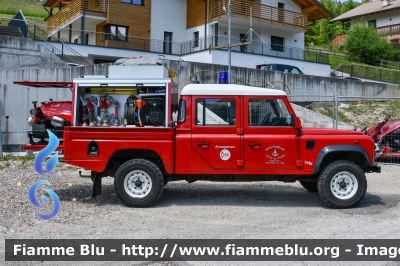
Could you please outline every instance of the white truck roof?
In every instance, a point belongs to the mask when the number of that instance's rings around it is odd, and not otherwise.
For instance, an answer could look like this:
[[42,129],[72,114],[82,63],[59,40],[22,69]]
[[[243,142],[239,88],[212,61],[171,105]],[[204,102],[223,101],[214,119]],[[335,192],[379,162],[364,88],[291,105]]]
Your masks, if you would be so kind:
[[240,85],[230,84],[189,84],[182,89],[181,95],[238,95],[236,96],[243,95],[253,95],[274,96],[285,96],[287,95],[284,91],[280,90],[270,89]]

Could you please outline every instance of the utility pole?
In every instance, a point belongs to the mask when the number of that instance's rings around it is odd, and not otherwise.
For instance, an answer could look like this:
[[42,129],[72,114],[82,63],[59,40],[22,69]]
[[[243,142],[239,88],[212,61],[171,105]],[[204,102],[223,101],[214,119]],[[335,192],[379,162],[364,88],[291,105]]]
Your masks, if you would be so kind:
[[81,44],[85,44],[85,31],[84,33],[85,25],[85,18],[86,4],[86,0],[84,0],[83,3],[83,15],[81,21]]
[[204,27],[205,34],[204,35],[204,49],[207,49],[207,0],[204,0]]
[[[244,42],[233,44],[231,44],[231,0],[229,0],[228,6],[228,10],[227,14],[224,7],[224,10],[228,17],[228,44],[226,45],[213,46],[212,47],[210,43],[209,49],[210,55],[212,50],[226,48],[228,49],[228,83],[231,84],[231,48],[234,47],[240,46],[247,45],[251,44],[252,40],[252,36],[250,37],[251,41],[249,42]],[[251,27],[251,31],[252,33],[252,29]]]

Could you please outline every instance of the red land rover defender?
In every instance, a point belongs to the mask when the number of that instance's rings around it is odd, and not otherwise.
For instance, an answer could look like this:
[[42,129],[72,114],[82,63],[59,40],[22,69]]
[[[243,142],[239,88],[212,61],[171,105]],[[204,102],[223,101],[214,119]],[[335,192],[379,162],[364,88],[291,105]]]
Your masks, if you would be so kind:
[[[73,91],[72,126],[64,126],[64,159],[66,163],[91,170],[91,177],[93,181],[93,197],[101,193],[101,177],[114,176],[114,186],[118,198],[128,206],[145,207],[153,205],[160,197],[165,183],[180,180],[192,182],[198,180],[221,181],[270,181],[298,182],[309,191],[318,191],[322,200],[327,206],[335,208],[347,208],[356,205],[366,193],[367,183],[365,173],[380,172],[380,167],[374,164],[374,143],[371,137],[356,131],[313,128],[303,128],[284,91],[228,84],[189,84],[181,92],[178,106],[176,84],[168,78],[146,79],[83,78],[73,80]],[[96,95],[101,91],[119,102],[119,116],[113,113],[114,108],[112,104],[93,116],[98,119],[97,126],[81,126],[85,123],[81,109],[81,100]],[[176,122],[171,118],[178,108]]]

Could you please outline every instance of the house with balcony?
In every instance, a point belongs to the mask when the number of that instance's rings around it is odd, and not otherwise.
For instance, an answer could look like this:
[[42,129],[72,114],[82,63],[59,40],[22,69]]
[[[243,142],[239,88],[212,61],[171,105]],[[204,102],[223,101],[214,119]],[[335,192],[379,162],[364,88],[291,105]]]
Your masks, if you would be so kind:
[[[211,50],[216,46],[222,46],[228,43],[228,0],[170,0],[166,1],[146,0],[47,0],[44,5],[49,12],[49,16],[46,20],[48,32],[59,37],[63,41],[72,45],[78,52],[91,58],[95,63],[111,61],[124,56],[155,56],[162,55],[170,59],[220,64],[228,64],[226,49]],[[235,53],[232,58],[232,65],[255,68],[257,64],[278,62],[289,64],[294,60],[307,74],[323,68],[329,74],[327,62],[315,60],[308,60],[308,58],[324,58],[316,56],[307,57],[304,48],[304,34],[307,30],[309,21],[321,19],[332,15],[316,0],[279,0],[275,2],[267,0],[231,0],[231,44],[250,43],[232,48]],[[107,46],[108,50],[101,49]]]
[[[400,0],[385,0],[381,1],[368,2],[361,5],[331,20],[330,22],[335,22],[339,21],[343,23],[349,21],[352,23],[358,23],[362,22],[374,27],[380,35],[384,36],[395,46],[400,50]],[[346,33],[341,33],[333,38],[330,43],[335,46],[343,45],[346,37]]]

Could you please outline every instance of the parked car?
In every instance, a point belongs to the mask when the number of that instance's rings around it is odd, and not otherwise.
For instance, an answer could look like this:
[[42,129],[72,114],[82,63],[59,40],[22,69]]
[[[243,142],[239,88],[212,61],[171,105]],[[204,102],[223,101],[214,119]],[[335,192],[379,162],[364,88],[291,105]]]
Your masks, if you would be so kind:
[[347,76],[342,79],[347,80],[353,80],[362,82],[362,80],[358,78],[351,76]]
[[289,65],[281,64],[262,64],[256,66],[256,69],[271,70],[276,71],[280,71],[286,73],[300,74],[304,74],[298,67]]

